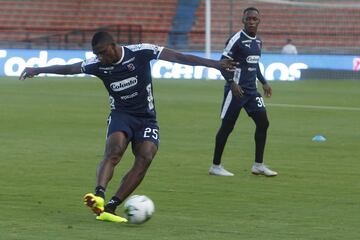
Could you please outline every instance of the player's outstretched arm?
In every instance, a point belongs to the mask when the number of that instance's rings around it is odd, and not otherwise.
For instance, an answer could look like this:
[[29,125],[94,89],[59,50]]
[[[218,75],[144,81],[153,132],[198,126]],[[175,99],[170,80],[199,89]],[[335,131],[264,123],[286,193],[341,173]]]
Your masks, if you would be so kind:
[[204,66],[217,69],[219,70],[234,71],[237,64],[237,63],[232,60],[228,59],[223,59],[219,61],[200,57],[189,54],[183,54],[181,53],[168,48],[164,48],[161,53],[159,57],[159,59],[172,62],[189,65],[194,66]]
[[78,63],[65,65],[56,65],[45,67],[28,67],[24,69],[19,78],[19,80],[24,80],[27,78],[31,78],[39,74],[44,73],[48,73],[64,75],[80,74],[81,72],[81,67],[82,61]]

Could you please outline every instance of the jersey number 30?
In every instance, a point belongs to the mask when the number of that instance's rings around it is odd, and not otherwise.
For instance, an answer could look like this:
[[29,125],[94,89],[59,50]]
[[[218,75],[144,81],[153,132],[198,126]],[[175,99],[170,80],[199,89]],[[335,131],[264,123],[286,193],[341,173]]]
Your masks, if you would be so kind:
[[258,101],[257,106],[260,107],[265,107],[265,105],[264,101],[262,97],[256,97],[257,103]]

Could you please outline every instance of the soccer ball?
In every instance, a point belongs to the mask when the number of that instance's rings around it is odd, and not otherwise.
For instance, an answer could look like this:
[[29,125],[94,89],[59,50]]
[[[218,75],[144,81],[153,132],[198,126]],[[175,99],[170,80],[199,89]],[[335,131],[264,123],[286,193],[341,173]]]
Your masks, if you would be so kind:
[[125,211],[125,216],[128,220],[129,223],[136,224],[141,224],[145,222],[150,219],[154,212],[155,211],[155,207],[153,201],[148,197],[144,195],[133,195],[126,201],[124,205]]

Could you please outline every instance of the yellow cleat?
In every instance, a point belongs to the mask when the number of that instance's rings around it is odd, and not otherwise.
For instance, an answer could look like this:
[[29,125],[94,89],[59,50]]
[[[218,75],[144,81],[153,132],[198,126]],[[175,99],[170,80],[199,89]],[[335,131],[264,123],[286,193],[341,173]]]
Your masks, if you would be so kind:
[[89,193],[84,196],[84,204],[88,206],[96,215],[99,215],[104,212],[104,199],[101,197],[93,195],[95,194]]
[[127,219],[116,215],[108,212],[103,212],[95,218],[97,219],[97,220],[113,222],[120,223],[125,223],[129,221]]

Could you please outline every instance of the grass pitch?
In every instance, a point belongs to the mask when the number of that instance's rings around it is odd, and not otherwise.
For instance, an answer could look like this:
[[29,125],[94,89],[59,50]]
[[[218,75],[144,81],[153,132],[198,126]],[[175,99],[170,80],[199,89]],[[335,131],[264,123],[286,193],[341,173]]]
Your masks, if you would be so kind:
[[[155,201],[156,211],[152,219],[144,225],[132,225],[97,222],[88,209],[82,205],[82,196],[88,192],[92,192],[95,184],[95,171],[103,152],[107,116],[108,112],[107,95],[100,81],[94,78],[36,78],[20,82],[13,78],[0,78],[0,149],[1,157],[0,180],[1,187],[0,196],[1,215],[0,222],[0,239],[8,240],[113,239],[195,239],[287,239],[360,239],[358,225],[360,221],[360,184],[359,178],[360,160],[360,81],[321,81],[271,82],[274,97],[266,100],[270,123],[265,158],[265,162],[280,173],[278,177],[270,178],[250,175],[250,169],[254,156],[254,145],[253,141],[254,125],[243,111],[223,155],[223,164],[236,175],[229,178],[209,176],[207,172],[211,162],[215,135],[220,123],[219,114],[223,91],[223,81],[157,80],[153,84],[161,138],[160,149],[145,179],[134,194],[146,194]],[[107,191],[107,198],[113,193],[124,171],[131,166],[133,158],[129,150],[121,162]],[[312,137],[319,134],[327,137],[327,142],[312,142]],[[120,206],[117,213],[123,214]]]

